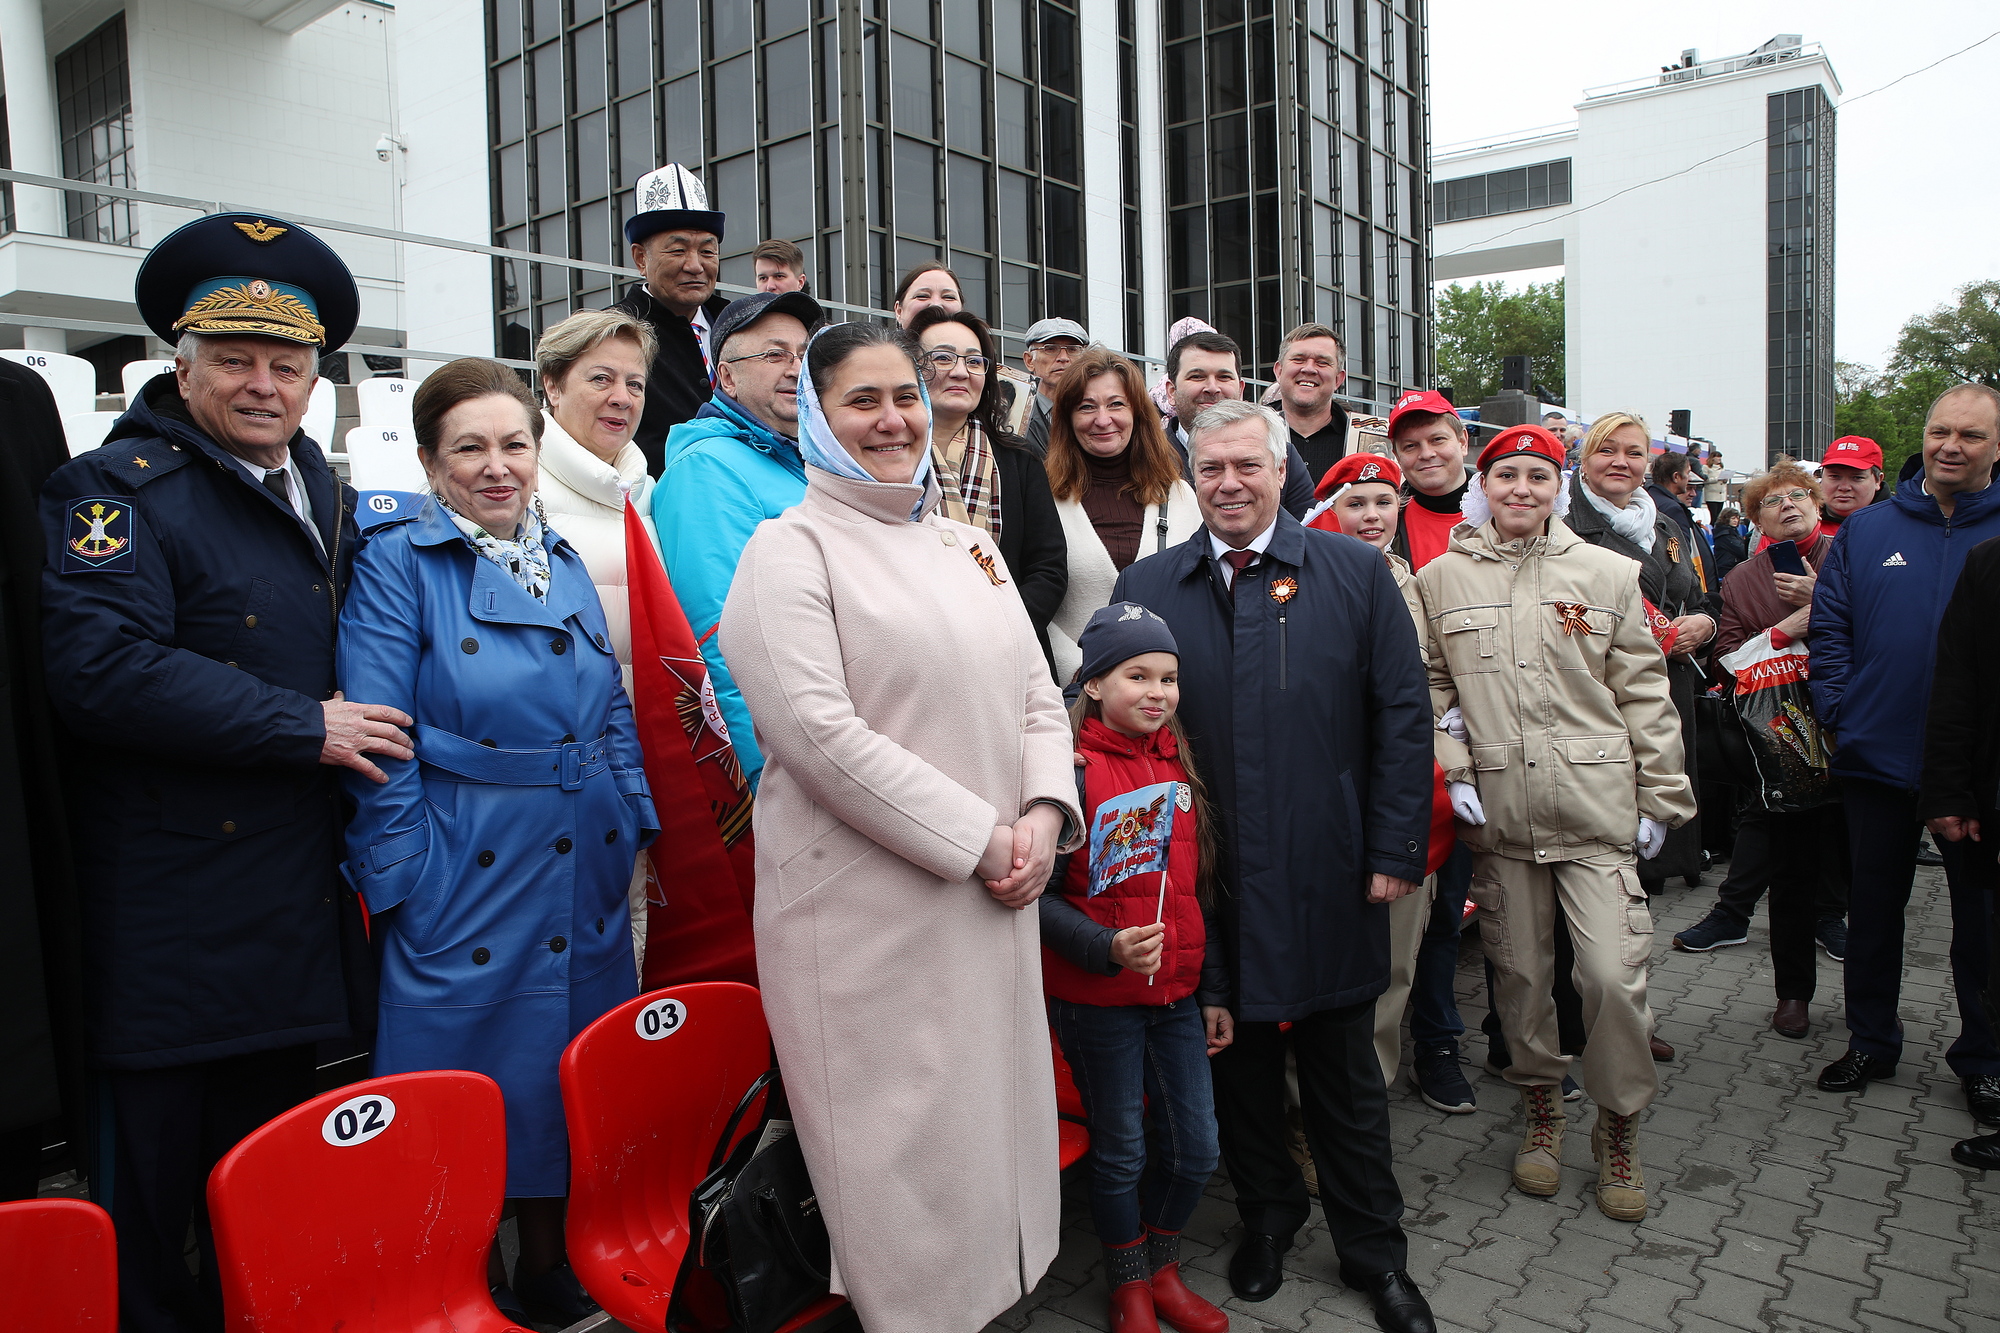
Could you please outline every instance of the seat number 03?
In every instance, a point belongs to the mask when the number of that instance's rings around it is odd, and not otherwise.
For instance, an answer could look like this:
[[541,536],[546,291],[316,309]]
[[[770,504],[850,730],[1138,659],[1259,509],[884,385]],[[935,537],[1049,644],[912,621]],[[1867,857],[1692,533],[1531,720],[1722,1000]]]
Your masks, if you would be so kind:
[[656,1041],[673,1035],[680,1030],[687,1020],[687,1009],[679,999],[665,998],[647,1005],[638,1012],[635,1021],[635,1031],[643,1040]]
[[330,1145],[340,1147],[355,1146],[375,1138],[388,1128],[396,1114],[395,1103],[388,1097],[378,1093],[354,1097],[333,1108],[322,1123],[322,1137]]

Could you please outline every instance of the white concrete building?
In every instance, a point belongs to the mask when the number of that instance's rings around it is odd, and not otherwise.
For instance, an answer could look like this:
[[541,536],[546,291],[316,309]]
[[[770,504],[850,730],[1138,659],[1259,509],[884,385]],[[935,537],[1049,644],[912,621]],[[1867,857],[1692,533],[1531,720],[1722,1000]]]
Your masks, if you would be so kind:
[[1670,409],[1690,409],[1694,434],[1716,441],[1734,467],[1756,467],[1778,451],[1816,459],[1833,435],[1833,124],[1840,86],[1823,50],[1786,34],[1748,54],[1703,62],[1687,51],[1681,64],[1644,78],[1585,92],[1574,124],[1488,142],[1442,147],[1434,154],[1434,277],[1439,283],[1562,265],[1566,276],[1566,397],[1584,413],[1635,410],[1662,436]]
[[[0,0],[0,73],[4,73],[8,150],[15,169],[284,214],[391,228],[398,222],[393,166],[378,159],[374,145],[393,128],[394,10],[361,0]],[[14,185],[7,233],[0,236],[0,315],[128,325],[136,323],[131,286],[145,246],[200,214],[188,208]],[[328,230],[323,234],[355,271],[363,295],[358,343],[392,345],[405,337],[400,246],[390,241]],[[150,350],[140,337],[4,322],[0,343],[129,360]]]

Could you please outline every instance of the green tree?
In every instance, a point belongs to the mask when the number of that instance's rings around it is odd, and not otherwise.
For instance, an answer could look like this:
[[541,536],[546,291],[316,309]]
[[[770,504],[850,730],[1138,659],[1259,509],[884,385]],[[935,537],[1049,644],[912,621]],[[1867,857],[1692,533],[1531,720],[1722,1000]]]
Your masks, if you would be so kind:
[[1871,437],[1883,448],[1885,479],[1892,484],[1905,460],[1921,448],[1923,430],[1930,404],[1943,390],[1962,380],[1935,367],[1914,369],[1904,374],[1872,372],[1869,368],[1841,362],[1837,369],[1836,434]]
[[1836,365],[1836,433],[1870,437],[1883,447],[1886,478],[1892,481],[1905,461],[1920,450],[1928,409],[1937,396],[1955,384],[1974,382],[2000,389],[2000,280],[1984,280],[1961,287],[1954,302],[1908,320],[1899,335],[1886,371],[1845,362]]
[[1940,306],[1928,315],[1912,317],[1905,325],[1899,337],[1888,369],[1900,377],[1919,371],[1934,370],[1951,382],[1975,382],[2000,390],[2000,279],[1970,283],[1958,290],[1956,305]]
[[1533,379],[1560,400],[1565,391],[1565,323],[1563,279],[1509,291],[1504,281],[1474,282],[1469,288],[1453,283],[1436,300],[1435,384],[1451,388],[1456,405],[1472,407],[1500,389],[1503,357],[1514,355],[1531,356]]

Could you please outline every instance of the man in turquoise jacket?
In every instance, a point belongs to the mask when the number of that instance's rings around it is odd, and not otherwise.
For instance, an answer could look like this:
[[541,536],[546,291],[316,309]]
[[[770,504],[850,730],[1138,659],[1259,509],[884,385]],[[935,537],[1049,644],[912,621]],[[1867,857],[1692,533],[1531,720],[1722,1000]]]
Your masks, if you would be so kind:
[[665,441],[663,470],[653,490],[652,513],[668,575],[707,664],[716,699],[744,773],[754,789],[763,767],[748,712],[732,679],[714,634],[742,552],[757,525],[801,502],[805,492],[805,467],[797,445],[797,389],[807,338],[825,317],[818,303],[801,292],[761,293],[735,301],[717,316],[710,330],[710,358],[716,369],[714,393],[694,419],[673,427]]

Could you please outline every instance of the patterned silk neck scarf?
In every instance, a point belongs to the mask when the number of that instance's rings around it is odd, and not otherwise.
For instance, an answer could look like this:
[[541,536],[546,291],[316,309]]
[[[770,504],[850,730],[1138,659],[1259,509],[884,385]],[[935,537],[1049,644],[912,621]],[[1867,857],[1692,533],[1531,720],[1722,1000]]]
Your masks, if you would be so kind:
[[997,540],[1001,534],[1002,517],[1000,483],[993,446],[977,422],[969,420],[951,445],[961,451],[953,463],[967,516],[966,521],[985,530]]
[[541,499],[538,494],[526,513],[514,538],[498,537],[459,514],[440,497],[439,503],[454,523],[480,553],[508,572],[514,581],[538,601],[545,602],[551,579],[550,563],[546,547]]

